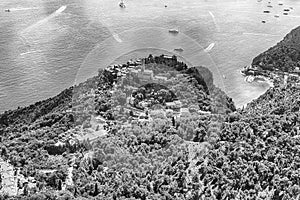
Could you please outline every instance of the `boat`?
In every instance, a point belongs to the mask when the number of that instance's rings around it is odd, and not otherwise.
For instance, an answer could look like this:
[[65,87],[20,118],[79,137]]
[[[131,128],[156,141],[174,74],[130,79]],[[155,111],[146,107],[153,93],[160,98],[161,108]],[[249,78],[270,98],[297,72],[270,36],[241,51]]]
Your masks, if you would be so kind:
[[283,13],[283,15],[288,15],[288,13]]
[[280,1],[279,0],[278,5],[282,6],[283,4],[284,3]]
[[223,78],[226,79],[226,77],[227,76],[223,75]]
[[5,12],[10,12],[10,9],[5,9]]
[[291,10],[289,9],[284,9],[285,12],[289,12]]
[[274,16],[274,17],[279,18],[279,15],[277,14],[275,15]]
[[266,23],[266,21],[264,20],[262,20],[262,23]]
[[267,5],[267,7],[272,8],[274,6],[271,5]]
[[121,0],[120,4],[119,2],[119,5],[121,8],[125,8],[126,7],[123,1],[124,0]]
[[215,45],[215,43],[211,43],[209,46],[204,49],[204,52],[208,53],[209,52],[212,50]]
[[170,28],[169,33],[178,34],[179,32],[179,31],[175,29],[171,29]]
[[270,11],[268,10],[264,10],[263,13],[270,13]]
[[175,48],[174,51],[176,51],[180,52],[185,51],[181,48]]

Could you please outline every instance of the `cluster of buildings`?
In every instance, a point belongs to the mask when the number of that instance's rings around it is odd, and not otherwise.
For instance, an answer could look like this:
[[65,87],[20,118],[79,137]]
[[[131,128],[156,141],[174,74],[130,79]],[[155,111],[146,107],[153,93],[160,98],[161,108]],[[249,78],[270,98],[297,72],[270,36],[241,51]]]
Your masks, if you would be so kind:
[[20,168],[15,168],[10,164],[0,159],[0,173],[1,179],[0,186],[0,193],[3,194],[8,194],[9,196],[22,195],[20,194],[30,193],[30,191],[35,189],[36,187],[36,180],[32,177],[25,178],[20,172]]

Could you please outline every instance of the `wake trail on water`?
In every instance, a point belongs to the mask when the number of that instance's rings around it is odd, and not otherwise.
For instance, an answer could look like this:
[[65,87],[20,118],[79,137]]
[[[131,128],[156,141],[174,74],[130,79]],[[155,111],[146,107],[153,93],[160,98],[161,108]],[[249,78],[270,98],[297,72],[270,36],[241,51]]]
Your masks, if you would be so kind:
[[40,9],[38,7],[34,7],[22,8],[18,7],[20,8],[16,7],[18,8],[11,8],[10,11],[20,11],[31,10]]
[[208,11],[210,15],[212,18],[214,24],[218,32],[220,32],[220,29],[216,21],[214,14],[210,11]]
[[21,56],[33,53],[42,52],[40,51],[36,50],[38,51],[28,51],[20,54]]
[[25,33],[27,33],[31,31],[37,27],[45,23],[51,19],[57,16],[63,12],[67,7],[68,6],[63,5],[65,6],[62,6],[54,12],[47,17],[43,19],[28,27],[21,32],[21,35]]
[[249,35],[260,36],[269,36],[278,37],[282,35],[279,35],[272,34],[262,33],[251,33],[245,32],[241,34],[245,35]]

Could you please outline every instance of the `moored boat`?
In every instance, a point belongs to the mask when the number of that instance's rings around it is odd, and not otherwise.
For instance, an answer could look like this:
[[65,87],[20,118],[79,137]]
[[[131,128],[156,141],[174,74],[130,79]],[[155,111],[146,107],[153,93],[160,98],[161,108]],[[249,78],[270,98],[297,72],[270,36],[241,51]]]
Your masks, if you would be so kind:
[[180,32],[176,29],[171,29],[170,28],[169,33],[178,34]]

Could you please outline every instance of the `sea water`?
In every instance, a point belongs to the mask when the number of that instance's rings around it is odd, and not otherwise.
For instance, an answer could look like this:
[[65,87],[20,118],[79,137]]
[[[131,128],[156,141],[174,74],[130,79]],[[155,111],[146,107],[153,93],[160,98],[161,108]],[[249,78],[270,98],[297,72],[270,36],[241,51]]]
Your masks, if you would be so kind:
[[[279,6],[277,1],[272,0],[273,8],[267,8],[268,1],[258,2],[254,0],[157,0],[125,0],[126,8],[122,9],[118,5],[119,1],[103,0],[1,0],[0,5],[0,36],[0,112],[20,106],[24,106],[55,95],[66,88],[96,74],[98,68],[103,68],[112,63],[126,61],[132,57],[142,57],[150,54],[175,54],[190,65],[200,65],[208,67],[213,73],[215,84],[224,90],[233,99],[238,107],[257,97],[267,90],[269,86],[265,83],[249,83],[245,82],[239,71],[244,65],[249,65],[254,57],[277,43],[292,29],[300,25],[300,2],[294,0],[284,1],[284,6]],[[283,16],[283,8],[294,7],[287,16]],[[168,29],[179,29],[179,34],[169,34]],[[174,48],[182,48],[183,52],[175,52]],[[269,14],[262,13],[265,10],[271,10]],[[8,8],[12,12],[4,12]],[[274,17],[277,13],[279,18]]]

